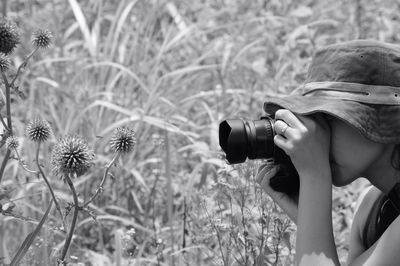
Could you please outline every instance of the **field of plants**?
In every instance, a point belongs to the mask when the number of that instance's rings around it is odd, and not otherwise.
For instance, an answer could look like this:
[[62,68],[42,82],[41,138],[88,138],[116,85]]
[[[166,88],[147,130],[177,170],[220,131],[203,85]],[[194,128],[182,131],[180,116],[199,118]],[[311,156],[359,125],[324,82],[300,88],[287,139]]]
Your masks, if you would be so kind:
[[[260,188],[254,180],[260,161],[251,161],[233,166],[227,164],[219,146],[218,129],[220,121],[229,118],[258,119],[262,114],[262,105],[268,94],[288,93],[304,81],[308,64],[315,49],[324,45],[346,40],[369,38],[396,43],[400,38],[399,1],[357,0],[204,0],[200,1],[180,0],[3,0],[0,5],[2,18],[0,28],[0,265],[73,265],[114,266],[133,265],[293,265],[296,227]],[[335,188],[333,201],[335,236],[341,261],[345,261],[347,252],[347,237],[358,195],[367,184],[362,180],[343,188]]]

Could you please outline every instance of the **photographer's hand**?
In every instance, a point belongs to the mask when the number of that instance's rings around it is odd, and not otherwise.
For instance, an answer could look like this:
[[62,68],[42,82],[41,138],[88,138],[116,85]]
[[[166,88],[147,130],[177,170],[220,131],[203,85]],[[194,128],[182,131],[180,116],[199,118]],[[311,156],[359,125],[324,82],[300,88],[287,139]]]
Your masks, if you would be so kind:
[[277,133],[274,138],[274,143],[283,150],[290,156],[292,162],[300,176],[300,181],[313,182],[315,178],[330,177],[324,181],[331,182],[330,175],[329,151],[330,149],[330,131],[328,123],[319,114],[313,117],[305,116],[297,116],[288,110],[280,109],[275,114],[276,123],[274,124],[274,128]]
[[286,194],[281,192],[275,191],[270,185],[270,179],[276,175],[279,170],[279,165],[267,164],[262,164],[258,170],[256,180],[260,185],[265,192],[286,212],[289,217],[295,224],[297,223],[298,205],[298,195],[293,198]]

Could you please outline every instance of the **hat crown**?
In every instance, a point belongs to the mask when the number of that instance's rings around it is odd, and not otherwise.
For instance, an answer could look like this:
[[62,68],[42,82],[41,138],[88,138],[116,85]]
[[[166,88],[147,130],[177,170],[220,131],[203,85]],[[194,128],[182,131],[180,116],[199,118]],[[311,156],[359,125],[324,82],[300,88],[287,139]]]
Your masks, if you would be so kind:
[[333,81],[334,82],[346,82],[373,85],[400,87],[400,46],[369,40],[356,40],[328,46],[318,50],[315,54],[308,70],[307,78],[305,83]]

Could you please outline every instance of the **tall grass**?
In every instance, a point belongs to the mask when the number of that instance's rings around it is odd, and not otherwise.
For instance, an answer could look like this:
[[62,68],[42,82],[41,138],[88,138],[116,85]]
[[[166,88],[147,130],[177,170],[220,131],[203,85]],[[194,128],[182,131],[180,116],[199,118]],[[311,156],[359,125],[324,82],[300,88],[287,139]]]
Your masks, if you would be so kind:
[[[226,166],[218,146],[218,122],[229,117],[256,119],[262,114],[261,107],[267,93],[281,93],[290,91],[303,81],[310,56],[316,48],[322,45],[361,36],[398,42],[398,23],[391,7],[396,1],[381,2],[372,0],[360,7],[357,2],[329,1],[216,1],[212,0],[199,2],[186,0],[160,1],[121,0],[97,1],[60,0],[31,2],[23,0],[8,2],[8,14],[17,19],[21,27],[28,30],[45,25],[56,35],[55,43],[49,52],[37,55],[22,75],[19,85],[29,98],[23,102],[15,97],[13,115],[15,131],[22,136],[26,121],[38,115],[50,121],[57,137],[72,132],[83,135],[101,156],[97,157],[96,166],[106,165],[114,156],[108,145],[108,139],[117,126],[128,125],[135,129],[138,142],[134,153],[120,157],[105,184],[104,192],[89,205],[92,214],[80,213],[70,252],[72,265],[205,265],[260,265],[262,261],[275,265],[291,265],[294,250],[292,246],[294,228],[283,214],[254,184],[253,178],[256,165],[252,163],[233,168]],[[17,211],[37,223],[46,208],[44,195],[45,185],[23,171],[14,159],[7,164],[0,188],[0,199],[5,192],[9,201],[15,202]],[[32,264],[43,265],[62,248],[62,234],[51,228],[59,222],[56,212],[51,212],[41,236],[29,251],[22,265]],[[7,262],[33,226],[29,221],[0,216],[1,255]],[[358,186],[353,194],[340,192],[335,199],[337,210],[344,206],[349,207],[350,213],[337,212],[340,249],[346,251],[345,239]],[[98,167],[74,183],[80,200],[88,200],[100,182],[104,168]],[[65,206],[73,197],[61,180],[51,179],[56,194]],[[24,141],[21,157],[28,164],[35,164],[35,147]],[[27,48],[22,46],[17,51],[16,63],[21,60]],[[49,154],[51,147],[43,147],[43,159]],[[44,162],[45,171],[50,170],[50,164]],[[373,17],[377,9],[382,16]]]

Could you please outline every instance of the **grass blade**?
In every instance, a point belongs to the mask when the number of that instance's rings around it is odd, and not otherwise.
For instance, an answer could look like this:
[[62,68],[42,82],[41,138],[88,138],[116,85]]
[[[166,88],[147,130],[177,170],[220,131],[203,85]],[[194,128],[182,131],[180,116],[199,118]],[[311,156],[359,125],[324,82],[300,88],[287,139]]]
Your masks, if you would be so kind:
[[88,47],[89,53],[90,51],[91,56],[95,56],[96,52],[96,44],[93,40],[85,17],[81,8],[79,4],[76,0],[69,0],[69,3],[71,7],[75,17],[83,35],[85,40]]
[[[167,212],[170,229],[170,243],[171,253],[175,252],[174,248],[175,240],[173,225],[174,225],[173,204],[173,190],[172,186],[171,167],[171,155],[169,139],[168,131],[166,129],[165,132],[165,166],[165,173],[167,177]],[[170,263],[174,266],[175,264],[174,258],[170,253]]]
[[19,265],[19,263],[25,255],[29,248],[32,244],[35,238],[39,233],[51,209],[53,202],[51,200],[50,204],[47,209],[41,220],[33,232],[29,233],[25,239],[21,246],[18,250],[17,253],[11,262],[10,266]]

